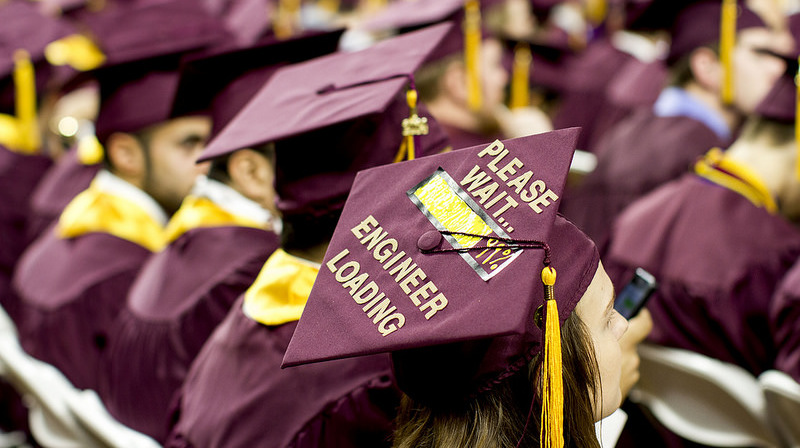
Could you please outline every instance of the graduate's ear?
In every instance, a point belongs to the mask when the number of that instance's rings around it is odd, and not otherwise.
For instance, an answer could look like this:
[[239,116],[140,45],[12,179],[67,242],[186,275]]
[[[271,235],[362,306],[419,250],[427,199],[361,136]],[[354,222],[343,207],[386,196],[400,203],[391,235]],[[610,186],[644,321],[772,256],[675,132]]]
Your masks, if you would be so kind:
[[110,169],[114,174],[135,185],[141,187],[146,176],[147,164],[145,149],[139,140],[134,135],[127,133],[113,133],[108,137],[105,147],[108,164]]
[[274,209],[274,166],[267,156],[251,149],[240,149],[229,156],[227,169],[231,180],[231,186],[248,198],[257,202],[268,209]]
[[461,60],[455,60],[447,66],[443,73],[440,86],[444,94],[457,102],[466,104],[468,99],[466,66]]
[[719,92],[721,87],[722,75],[723,68],[718,55],[712,49],[705,47],[701,47],[693,50],[689,57],[689,66],[696,83],[705,90],[713,92]]

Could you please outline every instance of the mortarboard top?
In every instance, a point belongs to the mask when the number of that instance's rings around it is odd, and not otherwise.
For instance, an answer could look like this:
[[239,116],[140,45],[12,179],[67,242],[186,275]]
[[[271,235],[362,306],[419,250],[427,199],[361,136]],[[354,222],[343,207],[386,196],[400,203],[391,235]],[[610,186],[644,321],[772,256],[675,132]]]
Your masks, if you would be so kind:
[[0,2],[0,15],[3,19],[3,23],[0,27],[0,112],[14,112],[14,85],[12,76],[15,66],[15,53],[19,50],[25,50],[34,66],[35,70],[37,90],[41,91],[55,73],[54,68],[45,63],[44,52],[48,44],[67,35],[74,33],[74,29],[65,22],[42,14],[32,2],[20,0],[12,0],[5,2]]
[[105,63],[91,73],[99,81],[101,101],[96,124],[96,135],[102,143],[112,132],[133,132],[171,118],[171,112],[178,81],[178,69],[180,58],[188,52],[201,49],[227,40],[228,35],[217,21],[206,13],[192,0],[166,0],[155,3],[118,3],[111,7],[95,12],[87,11],[80,16],[81,22],[106,57]]
[[193,112],[207,109],[213,104],[211,110],[213,123],[212,136],[217,134],[282,65],[299,62],[335,52],[344,29],[324,33],[320,32],[310,33],[286,40],[279,40],[273,37],[257,45],[246,48],[220,51],[213,54],[193,57],[182,62],[180,80],[176,94],[173,115],[185,115]]
[[543,349],[544,332],[537,323],[537,311],[546,301],[541,272],[547,256],[542,243],[548,245],[548,262],[557,272],[554,295],[561,324],[569,316],[590,283],[600,262],[592,240],[556,213],[580,130],[571,128],[456,151],[360,172],[353,186],[309,298],[283,361],[286,366],[392,351],[399,387],[417,401],[434,404],[464,399],[486,389],[523,367]]
[[[403,140],[402,120],[410,115],[405,90],[411,75],[448,31],[451,25],[442,24],[387,40],[359,52],[334,54],[279,69],[240,112],[207,146],[199,160],[203,161],[226,155],[240,149],[275,142],[277,157],[276,172],[279,207],[284,214],[320,215],[341,207],[358,170],[394,161]],[[431,117],[427,117],[430,133],[418,137],[419,147],[416,152],[420,156],[444,149],[448,145],[444,136]]]
[[198,161],[203,161],[226,155],[240,149],[277,141],[364,116],[383,112],[387,106],[408,83],[408,79],[453,25],[441,24],[381,42],[362,51],[351,53],[337,53],[280,69],[216,138],[210,141]]

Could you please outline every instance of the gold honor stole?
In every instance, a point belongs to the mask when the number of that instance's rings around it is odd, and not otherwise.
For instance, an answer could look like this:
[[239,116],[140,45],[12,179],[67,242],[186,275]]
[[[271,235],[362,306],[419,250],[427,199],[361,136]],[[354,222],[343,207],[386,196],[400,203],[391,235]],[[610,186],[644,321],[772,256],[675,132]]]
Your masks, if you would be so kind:
[[287,253],[281,249],[277,249],[266,262],[255,281],[245,293],[243,308],[244,313],[250,318],[264,325],[275,326],[299,320],[308,299],[319,269],[304,261]]
[[202,227],[213,227],[234,226],[258,228],[264,228],[261,224],[248,218],[228,212],[209,199],[190,195],[185,198],[180,208],[173,216],[167,225],[165,232],[166,242],[171,243],[189,230]]
[[63,239],[74,238],[89,233],[106,233],[134,243],[153,252],[159,251],[164,247],[166,242],[163,226],[140,206],[131,200],[102,191],[93,183],[89,188],[78,195],[70,202],[60,216],[56,230],[58,236]]
[[718,148],[713,148],[704,157],[696,163],[694,168],[697,175],[714,183],[737,193],[744,197],[756,206],[762,208],[773,214],[777,212],[777,204],[765,185],[755,173],[744,165],[725,157],[722,151]]

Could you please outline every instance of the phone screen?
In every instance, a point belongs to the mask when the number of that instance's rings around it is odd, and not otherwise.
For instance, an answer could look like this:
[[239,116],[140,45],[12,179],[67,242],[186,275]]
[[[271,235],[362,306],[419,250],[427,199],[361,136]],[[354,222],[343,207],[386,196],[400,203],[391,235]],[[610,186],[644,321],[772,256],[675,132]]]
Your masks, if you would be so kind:
[[637,268],[636,272],[633,278],[620,292],[617,296],[614,307],[621,315],[627,319],[634,317],[645,304],[656,288],[655,278],[642,268]]

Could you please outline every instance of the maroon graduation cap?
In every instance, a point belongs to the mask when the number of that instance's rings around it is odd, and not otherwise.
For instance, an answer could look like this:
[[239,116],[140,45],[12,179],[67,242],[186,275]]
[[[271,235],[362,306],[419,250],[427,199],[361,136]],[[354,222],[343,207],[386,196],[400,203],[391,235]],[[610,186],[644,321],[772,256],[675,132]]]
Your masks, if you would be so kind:
[[[391,351],[398,383],[404,392],[423,403],[443,403],[464,399],[486,390],[527,365],[532,358],[543,351],[544,341],[559,338],[556,323],[562,323],[572,312],[594,276],[600,261],[594,243],[573,225],[556,214],[579,131],[573,128],[474,147],[359,172],[284,360],[287,366]],[[551,292],[542,284],[556,279],[544,275],[553,268],[558,274]],[[560,363],[543,368],[548,374],[561,375]]]

